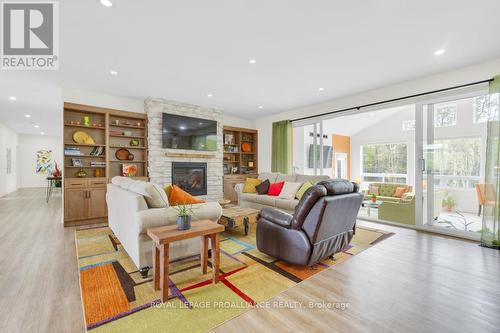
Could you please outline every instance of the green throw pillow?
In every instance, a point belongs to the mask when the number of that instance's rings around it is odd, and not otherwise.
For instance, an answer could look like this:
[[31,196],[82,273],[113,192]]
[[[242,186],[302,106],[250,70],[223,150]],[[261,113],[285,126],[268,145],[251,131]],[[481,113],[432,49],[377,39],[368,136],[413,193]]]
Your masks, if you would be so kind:
[[299,201],[301,198],[307,190],[308,189],[314,185],[312,183],[308,181],[303,184],[296,193],[295,196]]

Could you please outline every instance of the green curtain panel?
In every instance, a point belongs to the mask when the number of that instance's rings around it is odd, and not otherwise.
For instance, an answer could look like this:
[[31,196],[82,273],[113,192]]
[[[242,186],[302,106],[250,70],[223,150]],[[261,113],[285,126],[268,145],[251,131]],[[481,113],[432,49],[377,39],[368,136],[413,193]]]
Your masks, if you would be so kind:
[[[491,107],[488,124],[486,166],[486,177],[483,192],[484,199],[483,206],[483,224],[481,236],[481,241],[482,245],[495,248],[500,248],[500,238],[499,219],[500,211],[499,207],[500,189],[500,145],[499,141],[500,131],[500,124],[498,112]],[[490,99],[496,94],[500,94],[500,74],[490,83]]]
[[286,174],[292,174],[292,125],[290,120],[285,120],[283,121],[273,123],[272,132],[272,172],[278,172]]

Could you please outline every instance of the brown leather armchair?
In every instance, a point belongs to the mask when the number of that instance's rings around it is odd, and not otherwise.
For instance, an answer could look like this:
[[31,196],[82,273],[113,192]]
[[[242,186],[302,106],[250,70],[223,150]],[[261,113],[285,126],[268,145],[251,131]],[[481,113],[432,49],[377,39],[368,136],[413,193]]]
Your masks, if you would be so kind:
[[293,215],[271,208],[264,208],[260,213],[257,225],[256,241],[259,251],[292,264],[311,266],[325,258],[343,250],[349,243],[354,235],[356,218],[364,196],[359,193],[358,185],[345,180],[336,179],[321,182],[307,190],[296,207]]

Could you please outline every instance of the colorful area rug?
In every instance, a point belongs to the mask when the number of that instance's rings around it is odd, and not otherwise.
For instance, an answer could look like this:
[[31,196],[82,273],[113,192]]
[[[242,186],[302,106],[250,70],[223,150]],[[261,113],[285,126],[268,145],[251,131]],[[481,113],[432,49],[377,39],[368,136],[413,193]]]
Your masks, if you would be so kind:
[[343,262],[393,234],[384,231],[359,227],[348,249],[335,255],[335,260],[328,259],[310,268],[290,265],[259,252],[255,245],[255,224],[251,223],[248,236],[237,230],[223,233],[221,239],[221,271],[220,282],[216,285],[211,284],[211,270],[206,275],[201,275],[199,255],[181,259],[170,263],[170,281],[171,299],[165,303],[160,303],[159,291],[154,290],[150,271],[148,279],[142,279],[138,270],[110,229],[105,227],[76,230],[76,238],[81,290],[87,329],[95,332],[204,332],[248,310],[260,302],[265,301],[329,267]]

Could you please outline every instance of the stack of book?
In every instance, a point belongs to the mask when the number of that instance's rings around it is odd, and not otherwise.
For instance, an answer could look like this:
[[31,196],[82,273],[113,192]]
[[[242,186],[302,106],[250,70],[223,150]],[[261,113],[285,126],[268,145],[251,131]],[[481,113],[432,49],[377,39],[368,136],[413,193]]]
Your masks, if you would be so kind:
[[90,155],[95,156],[102,156],[104,153],[104,147],[98,146],[100,147],[95,146],[97,147],[94,147],[92,151],[91,150]]
[[68,156],[80,156],[84,154],[80,151],[80,148],[76,147],[66,147],[64,151],[64,154]]
[[106,167],[106,163],[101,161],[91,161],[90,164],[91,167],[100,167],[104,168]]

